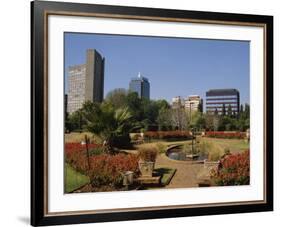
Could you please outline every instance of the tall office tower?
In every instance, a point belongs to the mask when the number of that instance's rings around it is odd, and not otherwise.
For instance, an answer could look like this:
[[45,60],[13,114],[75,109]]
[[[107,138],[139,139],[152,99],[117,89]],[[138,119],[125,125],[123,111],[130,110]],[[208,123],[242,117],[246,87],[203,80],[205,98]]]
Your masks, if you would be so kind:
[[240,94],[238,90],[236,89],[212,89],[206,92],[206,112],[209,113],[213,113],[217,112],[218,114],[227,115],[236,115],[239,113],[240,101]]
[[138,93],[139,98],[145,98],[150,99],[150,84],[147,78],[142,76],[141,75],[139,72],[138,77],[134,78],[131,79],[129,86],[129,90]]
[[200,97],[199,95],[191,95],[187,97],[184,101],[184,103],[185,109],[191,112],[192,111],[196,111],[203,112],[203,101]]
[[105,59],[101,57],[101,55],[94,49],[88,49],[86,56],[86,64],[83,64],[74,66],[70,66],[68,72],[68,98],[67,109],[70,114],[81,108],[84,102],[87,101],[98,102],[102,102],[104,93],[104,65]]

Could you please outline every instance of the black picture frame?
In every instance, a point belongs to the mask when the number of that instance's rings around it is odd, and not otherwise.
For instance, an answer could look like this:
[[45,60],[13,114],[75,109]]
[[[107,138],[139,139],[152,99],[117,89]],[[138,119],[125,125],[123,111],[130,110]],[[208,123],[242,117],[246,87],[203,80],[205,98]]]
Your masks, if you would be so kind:
[[[35,1],[31,3],[31,121],[31,224],[34,226],[85,223],[145,219],[178,217],[223,214],[248,212],[269,211],[273,210],[273,16],[207,12],[164,9],[130,7],[72,3]],[[135,209],[131,211],[122,211],[94,213],[78,213],[48,214],[46,204],[45,190],[47,186],[46,175],[47,161],[45,152],[47,148],[46,137],[48,132],[47,111],[47,107],[48,88],[46,76],[47,66],[47,61],[46,18],[51,14],[84,16],[82,15],[100,14],[106,17],[108,15],[112,16],[117,15],[120,19],[125,18],[141,18],[147,20],[164,20],[177,19],[178,21],[191,20],[195,23],[203,22],[217,24],[236,24],[243,23],[250,27],[252,23],[264,25],[266,31],[265,36],[266,43],[264,48],[266,69],[265,70],[265,124],[264,129],[266,141],[265,142],[265,172],[266,176],[265,191],[266,191],[264,203],[253,203],[230,205],[208,206],[208,205],[183,208],[149,209]]]

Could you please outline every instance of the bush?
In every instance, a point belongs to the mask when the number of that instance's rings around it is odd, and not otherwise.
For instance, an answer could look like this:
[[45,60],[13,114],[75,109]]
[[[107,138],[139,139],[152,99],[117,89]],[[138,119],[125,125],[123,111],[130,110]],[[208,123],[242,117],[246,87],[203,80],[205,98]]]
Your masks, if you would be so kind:
[[138,159],[136,155],[131,154],[125,155],[127,154],[122,154],[112,155],[104,154],[90,157],[91,168],[88,175],[90,176],[91,183],[94,187],[107,186],[117,188],[122,186],[123,175],[121,174],[127,171],[133,171],[137,176],[138,172]]
[[216,161],[220,160],[221,156],[221,155],[220,151],[214,151],[209,153],[208,154],[208,160],[211,161]]
[[129,135],[130,134],[125,134],[123,135],[119,135],[115,136],[112,140],[112,145],[118,148],[126,148],[131,147],[131,139]]
[[174,138],[183,139],[191,139],[192,137],[191,133],[188,131],[148,131],[144,133],[144,137],[148,139],[170,139]]
[[167,148],[168,147],[164,144],[159,142],[160,143],[156,143],[156,146],[158,150],[158,153],[165,153]]
[[[71,165],[74,169],[82,173],[86,174],[89,168],[86,152],[86,145],[82,145],[81,143],[65,143],[65,161]],[[103,149],[103,147],[101,145],[97,144],[88,144],[88,147],[90,151],[96,149]]]
[[219,166],[217,170],[212,172],[211,175],[212,178],[217,185],[245,185],[249,184],[250,180],[250,157],[249,150],[247,150],[242,153],[238,154],[230,154],[221,159],[220,162]]
[[208,137],[215,138],[232,139],[242,139],[246,138],[246,134],[242,132],[231,132],[215,131],[208,131],[210,132],[206,132],[205,136]]
[[149,162],[155,162],[158,152],[158,150],[156,146],[150,145],[144,145],[139,148],[139,157],[142,161]]
[[89,148],[89,153],[91,156],[94,155],[99,155],[104,153],[105,152],[105,148],[101,146],[102,147],[98,147],[90,149]]

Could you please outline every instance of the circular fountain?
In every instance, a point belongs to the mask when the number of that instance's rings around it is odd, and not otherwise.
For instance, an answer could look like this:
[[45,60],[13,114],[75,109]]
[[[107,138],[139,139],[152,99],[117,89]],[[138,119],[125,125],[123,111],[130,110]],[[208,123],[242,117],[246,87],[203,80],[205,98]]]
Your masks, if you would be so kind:
[[198,150],[196,148],[192,147],[192,144],[177,144],[179,145],[174,145],[167,148],[166,155],[171,159],[181,161],[198,161],[203,162],[206,158],[207,160],[207,154],[202,153]]

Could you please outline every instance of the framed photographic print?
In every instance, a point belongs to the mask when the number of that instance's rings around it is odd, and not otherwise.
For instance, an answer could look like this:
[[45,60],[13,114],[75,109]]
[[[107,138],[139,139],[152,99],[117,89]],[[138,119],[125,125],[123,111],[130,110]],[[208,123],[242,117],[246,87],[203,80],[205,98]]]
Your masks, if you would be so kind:
[[35,1],[31,3],[31,56],[31,104],[31,129],[31,224],[35,226],[175,217],[246,212],[273,211],[273,16],[268,16],[116,6]]

